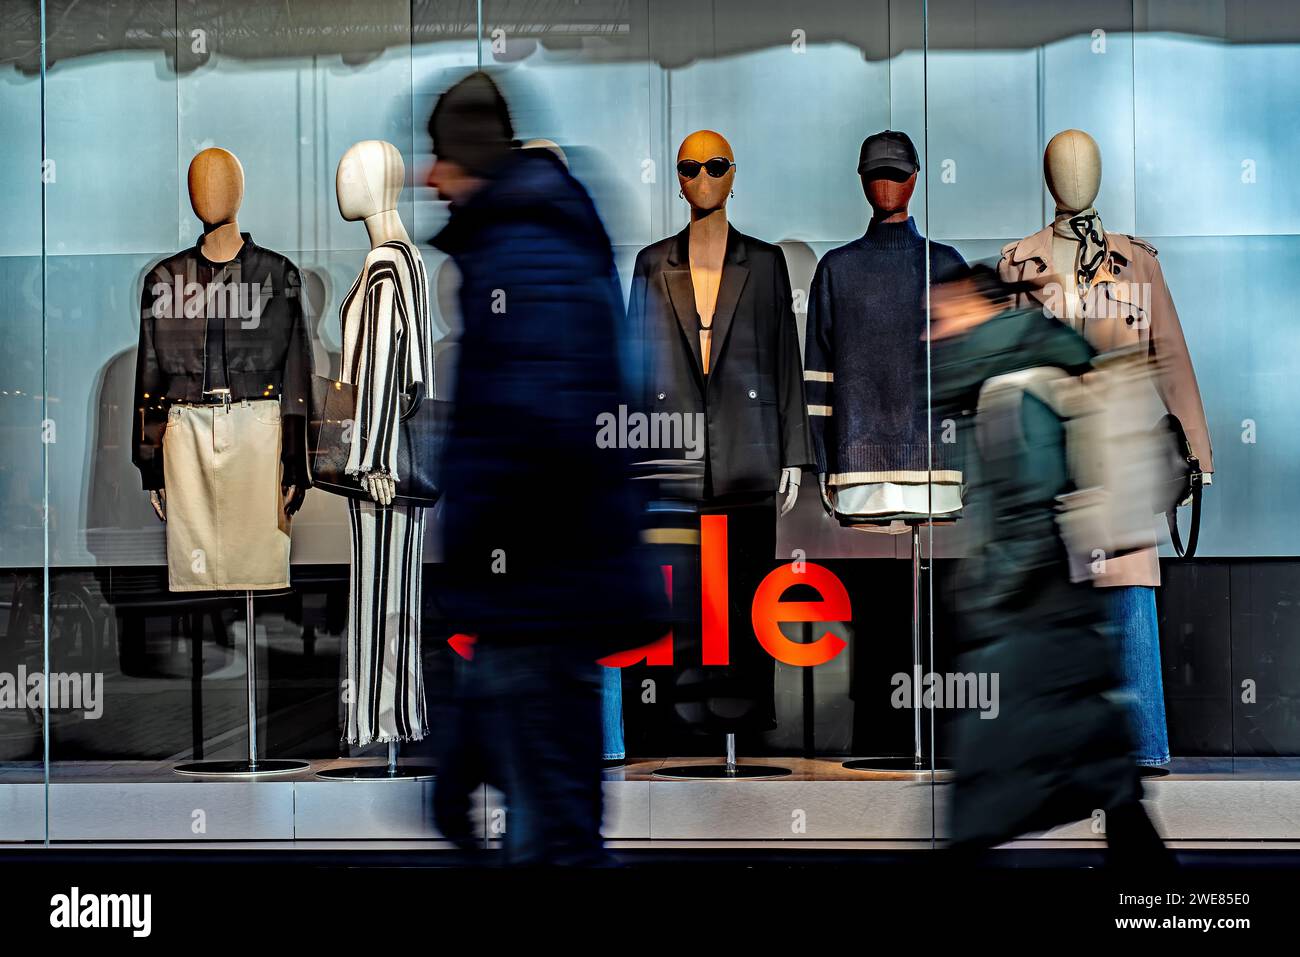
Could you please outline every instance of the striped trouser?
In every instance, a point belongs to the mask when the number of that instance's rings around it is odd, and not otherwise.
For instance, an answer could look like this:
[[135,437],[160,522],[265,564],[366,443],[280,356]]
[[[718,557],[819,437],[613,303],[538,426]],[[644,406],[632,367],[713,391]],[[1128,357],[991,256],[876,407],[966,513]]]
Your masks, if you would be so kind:
[[350,594],[346,657],[346,678],[343,689],[346,718],[345,741],[360,746],[375,742],[420,740],[428,733],[421,665],[421,584],[424,508],[395,504],[386,508],[367,501],[348,499],[351,531]]

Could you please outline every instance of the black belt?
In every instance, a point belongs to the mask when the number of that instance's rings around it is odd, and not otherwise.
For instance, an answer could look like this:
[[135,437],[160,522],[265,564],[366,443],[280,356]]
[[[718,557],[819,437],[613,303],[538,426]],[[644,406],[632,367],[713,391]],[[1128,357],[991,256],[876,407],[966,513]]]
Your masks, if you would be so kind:
[[246,396],[237,397],[232,395],[229,389],[220,389],[206,391],[197,399],[189,399],[183,400],[178,404],[228,406],[247,402],[251,402],[270,398],[265,396],[252,397]]

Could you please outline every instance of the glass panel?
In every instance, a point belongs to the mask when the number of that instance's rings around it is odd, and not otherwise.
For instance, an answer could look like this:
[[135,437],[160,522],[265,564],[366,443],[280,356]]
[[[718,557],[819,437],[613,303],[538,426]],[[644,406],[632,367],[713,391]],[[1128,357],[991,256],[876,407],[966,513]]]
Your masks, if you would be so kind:
[[[291,587],[270,587],[266,576],[255,580],[251,660],[242,566],[278,527],[274,516],[199,537],[168,581],[168,526],[159,521],[133,460],[135,420],[155,397],[135,394],[143,298],[160,303],[155,264],[182,253],[200,283],[231,281],[239,295],[229,315],[209,297],[202,315],[224,329],[226,382],[252,416],[241,428],[256,428],[276,385],[252,383],[244,357],[284,346],[295,292],[300,287],[303,323],[317,372],[339,374],[339,304],[370,250],[364,225],[341,219],[333,185],[340,156],[356,140],[385,139],[415,168],[409,2],[323,6],[300,0],[268,8],[249,3],[231,9],[180,0],[174,5],[101,4],[93,17],[84,6],[57,3],[49,84],[51,157],[60,160],[58,186],[49,188],[49,399],[60,433],[51,448],[50,566],[52,672],[95,689],[95,705],[56,714],[52,734],[51,840],[262,839],[385,836],[382,824],[332,812],[327,791],[314,790],[310,771],[355,754],[383,766],[386,748],[340,749],[349,549],[347,509],[343,499],[314,489],[292,521]],[[201,177],[192,194],[188,180],[193,157],[216,146],[234,155],[243,184],[232,214],[247,239],[229,252],[262,276],[207,270],[195,244],[205,231],[191,197],[221,205],[221,190]],[[176,767],[190,762],[247,762],[252,749],[261,773],[288,759],[298,769],[253,792],[246,777],[212,777],[204,789],[179,788]],[[174,476],[167,512],[173,519],[194,502],[214,501],[242,466],[207,489]],[[216,368],[181,370],[187,345],[174,336],[154,351],[166,373],[202,373],[204,387]],[[279,514],[279,489],[222,507],[221,522],[264,505]],[[174,408],[203,398],[174,375],[167,387]],[[403,189],[396,209],[409,228],[415,223],[414,190]],[[223,183],[235,170],[223,160],[205,169]],[[196,333],[195,353],[205,357],[218,340]],[[274,452],[260,460],[263,480],[279,466]],[[235,451],[255,449],[261,440],[235,435]],[[276,256],[284,256],[301,278],[297,287]],[[104,785],[106,790],[59,787],[75,781]],[[290,435],[271,424],[266,442]],[[213,417],[213,454],[223,444]]]
[[[49,188],[47,248],[50,296],[46,317],[49,361],[48,400],[58,427],[58,440],[50,446],[49,498],[50,682],[69,696],[51,715],[50,841],[83,835],[66,819],[61,782],[87,762],[140,758],[168,745],[167,731],[184,727],[151,682],[138,682],[129,664],[136,636],[122,626],[120,587],[133,578],[135,597],[144,598],[139,566],[163,563],[162,531],[131,463],[135,350],[140,328],[140,285],[148,266],[176,241],[176,92],[165,37],[175,28],[174,11],[169,7],[129,10],[127,4],[111,4],[101,12],[113,24],[102,50],[93,40],[105,25],[76,4],[49,4],[48,152],[59,164],[59,183]],[[116,30],[129,16],[149,42],[126,50]],[[177,711],[188,703],[187,689],[179,698]],[[99,820],[122,821],[121,812]]]
[[1165,580],[1160,593],[1160,628],[1171,748],[1175,755],[1202,757],[1202,766],[1221,770],[1227,762],[1208,760],[1233,755],[1236,774],[1295,773],[1300,744],[1294,690],[1300,661],[1294,649],[1298,525],[1288,466],[1298,448],[1291,410],[1297,400],[1293,358],[1300,352],[1290,301],[1293,270],[1300,251],[1300,201],[1285,172],[1297,138],[1293,104],[1300,81],[1300,12],[1293,5],[1232,2],[1189,6],[1159,2],[1143,5],[1135,61],[1138,228],[1156,244],[1195,367],[1213,446],[1214,483],[1207,491],[1197,563],[1175,562],[1167,545],[1163,547]]
[[[1151,597],[1151,590],[1073,585],[1064,541],[1059,533],[1053,496],[1071,488],[1065,457],[1067,437],[1057,419],[1034,419],[1038,409],[1017,412],[1027,437],[1023,443],[995,447],[983,386],[991,377],[1066,361],[1045,348],[1036,324],[1014,339],[1016,307],[1057,329],[1061,320],[1091,338],[1103,329],[1081,305],[1046,320],[1042,301],[1027,294],[993,305],[978,295],[960,303],[963,319],[991,310],[973,330],[952,334],[951,302],[941,285],[931,348],[934,408],[959,441],[968,485],[955,567],[947,588],[936,586],[957,623],[945,642],[936,639],[937,655],[949,662],[940,672],[973,681],[986,702],[940,715],[958,775],[968,776],[964,792],[941,787],[945,837],[995,843],[1029,832],[1038,809],[1084,792],[1090,770],[1080,754],[1123,753],[1123,735],[1131,714],[1102,695],[1097,720],[1109,719],[1115,744],[1073,733],[1091,699],[1084,683],[1113,688],[1123,670],[1122,648],[1136,654],[1131,633],[1122,647],[1111,636],[1119,621],[1119,598]],[[1074,267],[1057,263],[1050,230],[1059,205],[1044,180],[1044,150],[1061,130],[1082,130],[1067,149],[1072,157],[1087,156],[1090,143],[1100,151],[1100,167],[1076,159],[1069,171],[1075,187],[1097,175],[1096,194],[1060,199],[1073,212],[1094,205],[1108,234],[1134,231],[1135,138],[1132,9],[1129,2],[1035,4],[1031,15],[1011,4],[928,0],[926,113],[929,143],[929,232],[935,240],[952,244],[968,262],[996,268],[1003,277],[1036,281]],[[1061,819],[1050,836],[1096,837],[1090,822]],[[1034,731],[1056,723],[1062,728],[1052,743]],[[1154,644],[1155,604],[1148,604],[1150,640]],[[1158,648],[1151,644],[1155,677],[1159,677]],[[1094,555],[1094,572],[1109,560],[1100,552]],[[1146,703],[1164,705],[1156,692]]]
[[[1299,337],[1290,318],[1289,285],[1300,260],[1300,201],[1283,172],[1297,145],[1300,15],[1291,5],[1228,0],[1014,4],[987,0],[872,0],[526,3],[511,0],[261,4],[7,3],[0,33],[1,172],[0,299],[10,346],[0,357],[0,516],[0,841],[437,838],[424,813],[429,785],[373,793],[389,810],[368,817],[313,771],[387,766],[388,747],[347,743],[353,528],[343,499],[316,488],[293,518],[289,584],[256,594],[250,637],[243,583],[227,578],[216,592],[178,590],[168,574],[168,531],[155,512],[141,422],[165,435],[135,383],[143,320],[159,294],[152,267],[173,255],[201,265],[189,174],[193,157],[216,146],[237,156],[243,179],[236,229],[294,266],[307,350],[321,375],[345,376],[341,307],[373,248],[368,226],[340,214],[334,176],[345,151],[363,139],[391,142],[406,168],[395,211],[428,270],[437,398],[451,399],[460,330],[457,268],[431,242],[450,214],[428,181],[433,154],[426,123],[439,94],[475,66],[490,70],[509,101],[518,140],[548,139],[590,194],[610,237],[625,302],[640,256],[691,226],[690,187],[677,174],[678,147],[699,129],[719,132],[736,163],[725,221],[752,241],[748,261],[727,259],[716,279],[750,311],[725,348],[754,345],[749,379],[729,379],[727,351],[708,373],[768,422],[789,379],[802,380],[815,451],[790,514],[777,516],[780,498],[657,497],[650,525],[681,622],[671,665],[636,663],[603,671],[606,774],[611,839],[943,839],[960,708],[927,708],[912,692],[972,670],[962,636],[979,625],[961,598],[962,565],[976,554],[978,515],[950,460],[968,423],[935,379],[945,350],[905,325],[933,319],[940,270],[964,258],[1036,279],[1076,268],[1050,235],[1059,202],[1044,180],[1044,150],[1058,131],[1083,130],[1102,158],[1095,206],[1120,274],[1141,271],[1131,315],[1059,315],[1101,351],[1131,338],[1163,360],[1163,394],[1207,466],[1207,430],[1215,450],[1195,559],[1179,559],[1163,519],[1140,555],[1100,555],[1094,595],[1114,636],[1140,759],[1179,785],[1211,775],[1291,774],[1300,743],[1293,634],[1300,515],[1290,497]],[[433,596],[446,579],[435,512],[424,531],[421,675],[432,730],[438,730],[459,658]],[[738,761],[761,769],[749,818],[693,797],[664,768],[725,766],[730,732]],[[894,208],[857,170],[863,138],[887,130],[904,134],[917,152],[914,194]],[[651,276],[674,348],[690,349],[691,297],[710,293],[689,253]],[[257,761],[303,761],[265,788],[231,777],[180,790],[179,763],[249,758],[250,680]],[[785,602],[848,597],[846,620],[777,623],[788,644],[762,641],[762,585],[786,575]],[[193,335],[202,370],[169,368],[168,390],[210,373],[208,346],[261,336],[259,318]],[[774,315],[798,346],[799,370],[771,363],[754,330]],[[1241,803],[1212,836],[1294,836]],[[475,828],[499,837],[501,796],[474,790]],[[177,546],[170,571],[206,583],[208,551]],[[406,763],[432,761],[435,742],[421,731],[399,749]],[[646,344],[624,330],[628,370],[642,370]],[[754,278],[778,260],[788,274],[790,293]],[[839,650],[813,665],[794,663],[818,638]],[[1169,812],[1178,835],[1205,836],[1209,824]],[[726,673],[703,659],[720,634],[731,661]],[[709,631],[704,608],[726,608],[725,631]],[[1086,823],[1063,823],[1055,836],[1096,837]],[[239,381],[251,404],[278,386]],[[782,780],[857,787],[783,791]],[[870,322],[875,307],[901,319],[884,330]],[[19,692],[35,676],[46,701]]]
[[[1160,361],[1160,396],[1186,428],[1193,450],[1207,469],[1213,439],[1213,483],[1206,487],[1196,558],[1180,560],[1162,516],[1151,530],[1158,549],[1102,557],[1094,569],[1117,649],[1138,761],[1150,775],[1170,774],[1167,787],[1147,790],[1148,804],[1173,837],[1275,834],[1245,798],[1225,811],[1233,825],[1174,810],[1196,800],[1195,785],[1208,774],[1292,776],[1297,743],[1289,677],[1296,669],[1291,644],[1296,529],[1285,466],[1296,432],[1285,424],[1295,397],[1286,370],[1299,345],[1284,302],[1295,253],[1296,196],[1277,171],[1294,149],[1295,123],[1279,122],[1295,98],[1300,20],[1292,6],[1249,2],[1036,4],[1031,17],[1012,4],[929,0],[926,112],[930,150],[929,229],[934,239],[952,242],[968,260],[1001,261],[1003,273],[1030,279],[1074,268],[1044,229],[1063,205],[1044,184],[1043,152],[1058,131],[1081,130],[1096,144],[1102,161],[1094,204],[1105,229],[1107,256],[1119,249],[1118,280],[1138,283],[1137,313],[1095,314],[1074,310],[1062,317],[1101,351],[1136,340]],[[1192,508],[1181,508],[1181,538],[1188,539]],[[1088,835],[1082,824],[1056,833]],[[1068,238],[1067,215],[1058,224]]]
[[53,416],[44,401],[46,369],[44,319],[47,306],[43,246],[43,204],[61,169],[47,162],[42,137],[46,116],[42,69],[42,24],[37,3],[7,4],[0,16],[0,112],[5,118],[5,135],[0,140],[0,176],[8,186],[0,197],[0,215],[7,225],[0,239],[0,307],[8,346],[0,357],[0,430],[5,448],[0,467],[0,512],[4,517],[0,539],[0,594],[4,609],[0,621],[0,833],[0,842],[40,842],[46,838],[44,771],[46,713],[39,692],[44,671],[45,591],[42,571],[45,559],[45,456],[52,447],[42,441],[49,434],[42,424]]

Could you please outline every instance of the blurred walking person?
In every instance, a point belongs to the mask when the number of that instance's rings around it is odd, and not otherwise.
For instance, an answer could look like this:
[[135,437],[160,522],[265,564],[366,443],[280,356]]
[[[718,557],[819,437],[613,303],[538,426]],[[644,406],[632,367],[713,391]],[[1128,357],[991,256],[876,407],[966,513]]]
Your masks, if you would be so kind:
[[602,731],[598,656],[656,638],[646,621],[663,615],[662,586],[639,549],[639,513],[622,452],[597,446],[597,418],[625,401],[617,338],[624,311],[610,242],[589,195],[550,149],[516,149],[508,104],[489,75],[475,71],[440,96],[429,123],[435,160],[427,180],[450,205],[450,220],[432,242],[453,259],[462,277],[458,297],[463,327],[457,355],[452,417],[440,472],[444,497],[443,548],[448,580],[438,603],[457,628],[476,636],[471,661],[459,662],[453,698],[444,716],[434,819],[444,835],[466,847],[473,846],[469,793],[483,779],[506,793],[505,857],[512,864],[601,865],[610,863],[601,840]]
[[1008,309],[1016,290],[985,265],[965,267],[933,292],[931,338],[933,415],[958,422],[957,439],[968,487],[963,525],[973,540],[960,567],[955,595],[961,631],[957,671],[1000,676],[997,718],[984,719],[978,711],[960,711],[954,723],[953,843],[958,861],[976,860],[982,851],[1022,834],[1103,814],[1111,861],[1120,865],[1163,865],[1172,861],[1140,803],[1142,792],[1118,676],[1118,648],[1108,622],[1103,596],[1087,582],[1072,583],[1068,554],[1057,527],[1058,495],[1071,490],[1063,422],[1045,404],[1027,396],[1020,407],[1017,442],[983,443],[975,427],[981,387],[991,378],[1026,369],[1052,366],[1075,376],[1088,370],[1095,352],[1082,337],[1038,308]]

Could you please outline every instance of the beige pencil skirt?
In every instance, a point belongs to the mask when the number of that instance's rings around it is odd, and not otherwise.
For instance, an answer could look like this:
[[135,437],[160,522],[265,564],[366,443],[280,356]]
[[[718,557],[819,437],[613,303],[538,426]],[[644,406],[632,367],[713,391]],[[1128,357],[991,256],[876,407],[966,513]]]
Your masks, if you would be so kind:
[[163,438],[168,570],[170,591],[261,590],[289,587],[290,521],[284,511],[281,489],[281,456],[282,438],[279,402],[274,400],[239,401],[228,405],[172,405]]

